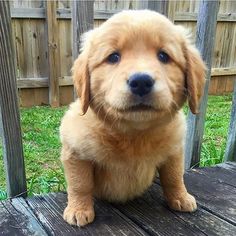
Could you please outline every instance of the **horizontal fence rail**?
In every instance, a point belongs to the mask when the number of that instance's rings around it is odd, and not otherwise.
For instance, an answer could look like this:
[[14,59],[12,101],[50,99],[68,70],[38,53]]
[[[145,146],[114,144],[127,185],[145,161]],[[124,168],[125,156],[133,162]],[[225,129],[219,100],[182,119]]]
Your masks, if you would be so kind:
[[[46,77],[42,78],[21,78],[17,80],[17,87],[20,88],[38,88],[49,87],[49,79]],[[232,75],[236,75],[236,68],[212,68],[211,72],[211,76],[215,76]],[[59,86],[72,86],[73,84],[72,77],[70,76],[66,76],[62,77],[58,77],[59,82]]]
[[[11,12],[11,17],[14,18],[20,18],[20,19],[24,18],[29,19],[27,18],[41,19],[45,19],[46,17],[46,10],[43,8],[13,8]],[[95,10],[94,13],[94,20],[106,20],[116,13],[120,11],[121,10],[109,10],[105,11],[101,10]],[[182,13],[183,12],[177,12],[175,15],[175,21],[197,21],[197,13],[190,13],[186,12]],[[222,13],[218,15],[217,21],[220,22],[236,22],[236,13]],[[71,9],[57,9],[56,15],[57,14],[57,19],[71,19],[72,17]]]

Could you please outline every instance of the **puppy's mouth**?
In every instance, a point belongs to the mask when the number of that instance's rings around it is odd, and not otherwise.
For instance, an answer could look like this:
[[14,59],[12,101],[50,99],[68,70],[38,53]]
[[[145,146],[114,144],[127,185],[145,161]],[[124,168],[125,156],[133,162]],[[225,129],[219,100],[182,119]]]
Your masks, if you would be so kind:
[[156,109],[150,105],[143,104],[139,104],[137,105],[133,105],[123,109],[118,109],[119,111],[124,112],[139,112],[152,111],[156,111]]

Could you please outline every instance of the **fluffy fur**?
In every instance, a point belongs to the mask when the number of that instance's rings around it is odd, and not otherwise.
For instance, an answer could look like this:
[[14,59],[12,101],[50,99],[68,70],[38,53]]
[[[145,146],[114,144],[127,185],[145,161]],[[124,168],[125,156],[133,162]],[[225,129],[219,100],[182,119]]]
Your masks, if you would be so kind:
[[[83,226],[93,221],[94,217],[93,197],[114,201],[124,202],[140,195],[151,185],[157,170],[159,174],[165,197],[170,207],[176,210],[192,212],[197,208],[195,198],[188,193],[183,182],[183,175],[184,171],[183,156],[185,132],[185,120],[181,108],[187,99],[188,100],[191,111],[197,114],[199,101],[201,97],[204,84],[205,66],[198,52],[190,42],[182,27],[173,25],[166,17],[148,10],[141,11],[124,11],[115,15],[99,27],[85,34],[82,47],[81,53],[74,63],[73,70],[74,83],[78,93],[79,99],[72,104],[62,120],[60,131],[62,146],[61,160],[64,166],[65,174],[68,186],[68,205],[64,212],[64,219],[70,224]],[[151,93],[141,98],[134,96],[128,88],[127,81],[130,75],[139,72],[145,72],[152,76],[155,81],[155,86]],[[113,64],[107,62],[108,55],[117,51],[122,55],[119,63]],[[158,50],[163,50],[170,56],[170,60],[167,64],[159,61],[157,56]]]

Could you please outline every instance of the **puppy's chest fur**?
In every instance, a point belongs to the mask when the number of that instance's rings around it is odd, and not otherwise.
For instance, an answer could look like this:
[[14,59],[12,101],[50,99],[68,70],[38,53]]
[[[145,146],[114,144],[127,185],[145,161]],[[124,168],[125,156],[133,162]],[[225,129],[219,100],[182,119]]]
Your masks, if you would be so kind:
[[99,139],[94,136],[98,148],[94,149],[95,153],[93,153],[94,157],[94,167],[95,193],[98,197],[113,201],[125,201],[140,195],[151,185],[156,172],[157,166],[164,160],[165,152],[164,150],[167,144],[165,139],[161,139],[154,136],[152,138],[145,135],[125,136],[116,136],[99,134]]

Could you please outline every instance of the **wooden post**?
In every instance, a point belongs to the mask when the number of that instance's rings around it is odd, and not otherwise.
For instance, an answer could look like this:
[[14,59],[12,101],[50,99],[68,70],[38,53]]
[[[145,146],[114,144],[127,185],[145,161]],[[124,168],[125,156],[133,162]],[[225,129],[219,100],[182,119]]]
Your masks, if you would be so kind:
[[[94,0],[89,0],[87,1],[72,1],[72,35],[73,43],[72,41],[73,49],[73,58],[74,60],[78,57],[80,45],[80,39],[82,34],[87,31],[91,29],[93,29],[94,19]],[[76,100],[77,95],[75,91],[74,92],[74,97]]]
[[57,107],[60,105],[59,98],[59,66],[59,54],[58,49],[59,51],[58,30],[58,25],[56,13],[56,9],[57,1],[51,1],[47,0],[46,3],[46,25],[47,29],[48,47],[48,56],[49,88],[49,102],[52,107]]
[[198,166],[200,162],[200,158],[201,146],[203,137],[205,117],[207,105],[209,84],[211,76],[212,57],[214,46],[216,32],[217,16],[219,9],[219,0],[210,1],[208,0],[202,0],[199,7],[197,26],[196,39],[196,45],[200,52],[208,68],[206,76],[206,82],[204,90],[204,93],[200,107],[200,112],[197,116],[189,112],[188,117],[187,124],[188,126],[186,139],[185,158],[185,169],[194,166]]
[[8,197],[21,196],[26,196],[26,181],[24,165],[23,150],[21,136],[20,117],[18,103],[16,80],[15,63],[14,59],[15,59],[13,47],[11,27],[11,21],[9,1],[0,1],[0,63],[0,119],[1,133],[3,140],[3,152],[4,162],[6,173],[7,187]]
[[228,138],[226,148],[224,159],[224,161],[236,161],[236,79],[234,83],[234,88],[233,99],[232,104],[231,117],[228,134]]

